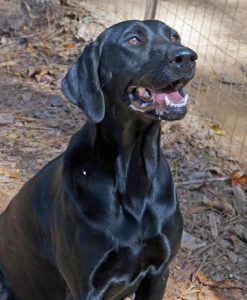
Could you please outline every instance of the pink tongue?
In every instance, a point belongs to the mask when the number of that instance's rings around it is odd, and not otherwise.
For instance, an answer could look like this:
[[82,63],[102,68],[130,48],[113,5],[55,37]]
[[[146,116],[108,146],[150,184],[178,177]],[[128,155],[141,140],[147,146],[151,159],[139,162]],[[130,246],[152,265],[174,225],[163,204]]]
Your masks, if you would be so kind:
[[161,103],[165,101],[165,97],[167,96],[170,101],[175,103],[182,102],[183,98],[177,91],[168,93],[164,93],[157,91],[152,91],[152,96],[155,102]]

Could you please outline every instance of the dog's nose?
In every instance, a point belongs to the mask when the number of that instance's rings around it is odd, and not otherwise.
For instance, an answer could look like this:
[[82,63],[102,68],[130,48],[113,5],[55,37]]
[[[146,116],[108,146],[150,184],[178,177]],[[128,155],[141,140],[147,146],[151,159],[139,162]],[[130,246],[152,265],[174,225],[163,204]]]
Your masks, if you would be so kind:
[[172,63],[176,63],[177,65],[181,65],[181,64],[193,62],[196,60],[197,60],[197,54],[192,50],[188,48],[181,48],[174,50],[168,53],[168,58],[171,64]]

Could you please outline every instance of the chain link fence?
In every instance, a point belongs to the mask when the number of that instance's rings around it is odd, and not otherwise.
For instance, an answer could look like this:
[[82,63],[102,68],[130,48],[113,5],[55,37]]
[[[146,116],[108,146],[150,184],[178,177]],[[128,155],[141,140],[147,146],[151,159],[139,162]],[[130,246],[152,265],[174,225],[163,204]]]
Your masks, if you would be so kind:
[[202,112],[202,116],[212,122],[212,126],[218,135],[217,143],[226,149],[228,154],[233,156],[245,163],[247,162],[247,53],[247,33],[246,35],[247,21],[246,17],[247,9],[247,2],[244,0],[217,0],[213,1],[209,0],[204,1],[183,0],[169,1],[159,1],[155,18],[163,20],[170,25],[176,28],[181,34],[183,43],[196,50],[199,56],[197,74],[191,86],[190,92],[194,97]]

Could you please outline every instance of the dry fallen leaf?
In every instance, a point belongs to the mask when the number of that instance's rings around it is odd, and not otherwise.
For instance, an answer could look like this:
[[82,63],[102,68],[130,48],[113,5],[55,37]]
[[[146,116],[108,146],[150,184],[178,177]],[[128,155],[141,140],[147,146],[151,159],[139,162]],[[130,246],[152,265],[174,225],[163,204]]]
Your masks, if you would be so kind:
[[218,231],[217,220],[216,220],[217,218],[215,214],[213,213],[212,212],[209,216],[209,222],[211,230],[212,237],[215,239],[217,239],[218,235]]
[[235,185],[247,185],[247,174],[245,174],[241,175],[239,171],[234,171],[233,173],[232,171],[231,178],[233,187]]
[[240,185],[233,185],[232,187],[232,191],[234,194],[237,200],[237,202],[235,204],[236,210],[239,211],[241,211],[239,210],[245,211],[246,207],[245,208],[246,202],[247,200],[246,195],[242,189]]
[[16,179],[20,179],[20,170],[16,169],[17,170],[9,170],[6,168],[2,168],[1,166],[0,171],[0,175],[10,178]]
[[232,243],[234,246],[234,247],[238,247],[238,246],[240,242],[239,238],[237,238],[239,237],[233,234],[231,234],[228,238]]
[[243,289],[245,285],[240,282],[232,279],[227,279],[229,278],[219,281],[217,281],[207,280],[207,276],[206,278],[203,274],[198,274],[198,278],[199,282],[203,284],[204,285],[215,288],[224,289]]
[[71,43],[69,43],[65,45],[65,48],[70,49],[75,48],[75,45]]
[[0,68],[13,66],[17,64],[19,61],[19,59],[12,59],[14,60],[9,60],[0,62]]
[[195,207],[188,207],[187,209],[187,206],[185,210],[188,215],[193,216],[193,215],[198,213],[202,213],[208,210],[208,207],[204,206],[199,206]]
[[9,113],[0,113],[0,125],[8,125],[13,124],[14,118],[13,114]]
[[20,179],[20,171],[18,170],[14,170],[16,171],[10,171],[9,173],[9,177],[15,179]]
[[32,78],[37,74],[41,72],[41,67],[39,66],[29,66],[27,70],[28,70],[28,78]]
[[222,294],[216,293],[208,288],[206,287],[205,287],[201,289],[200,293],[198,293],[198,300],[229,300],[229,298],[227,298]]
[[43,76],[47,74],[48,74],[49,71],[47,67],[43,67],[41,71],[40,69],[40,72],[35,75],[35,79],[39,82],[40,82]]
[[32,43],[28,43],[27,48],[26,46],[26,51],[30,53],[34,51],[34,47],[33,47]]
[[219,124],[211,124],[210,128],[211,126],[212,130],[213,128],[214,134],[221,136],[225,136],[226,135],[225,131],[221,128]]
[[195,237],[192,235],[184,231],[183,230],[182,241],[182,245],[181,243],[182,248],[184,248],[188,250],[192,251],[199,248],[203,247],[207,245],[207,242]]
[[198,275],[199,282],[205,282],[209,281],[209,280],[208,276],[203,273],[199,272]]
[[225,212],[234,212],[234,209],[231,203],[230,202],[222,201],[219,199],[213,198],[215,199],[204,198],[202,201],[202,203],[208,207]]
[[11,132],[11,133],[5,136],[5,140],[12,141],[14,141],[20,138],[20,136],[18,134],[14,133]]

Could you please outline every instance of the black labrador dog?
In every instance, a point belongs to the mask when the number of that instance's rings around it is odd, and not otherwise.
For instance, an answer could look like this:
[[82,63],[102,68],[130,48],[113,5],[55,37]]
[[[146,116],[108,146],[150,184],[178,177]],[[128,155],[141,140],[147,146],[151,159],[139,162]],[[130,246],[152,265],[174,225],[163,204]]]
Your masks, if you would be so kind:
[[47,165],[24,186],[11,202],[0,218],[0,299],[33,300],[122,300],[129,296],[136,300],[161,300],[165,289],[169,264],[179,248],[183,223],[169,167],[160,148],[160,120],[177,120],[183,118],[186,113],[186,105],[188,97],[183,91],[183,87],[194,75],[197,56],[195,52],[181,45],[178,33],[160,21],[128,21],[117,24],[104,31],[94,42],[90,43],[72,66],[62,82],[62,90],[66,97],[84,111],[88,119],[84,127],[73,136],[66,151]]

